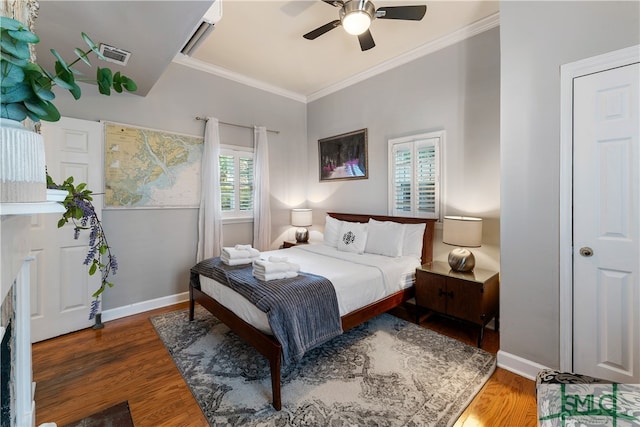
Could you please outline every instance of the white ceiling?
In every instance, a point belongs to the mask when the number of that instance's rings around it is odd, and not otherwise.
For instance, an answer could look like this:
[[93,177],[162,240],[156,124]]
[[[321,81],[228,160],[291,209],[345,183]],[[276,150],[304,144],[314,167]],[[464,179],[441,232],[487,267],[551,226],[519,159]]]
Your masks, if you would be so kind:
[[54,63],[48,51],[53,46],[67,59],[73,59],[73,47],[83,47],[80,32],[85,31],[96,43],[103,42],[133,52],[126,69],[109,64],[114,71],[120,70],[138,82],[140,96],[147,94],[171,60],[303,101],[311,100],[370,75],[388,69],[462,38],[497,25],[499,2],[480,0],[468,1],[446,0],[429,1],[419,0],[376,0],[375,7],[422,4],[428,5],[423,21],[375,20],[370,29],[376,44],[373,49],[362,53],[356,36],[348,35],[340,26],[313,40],[305,40],[302,35],[337,18],[339,9],[319,0],[256,1],[222,0],[222,19],[215,25],[215,29],[190,58],[178,53],[211,4],[211,0],[179,1],[116,1],[74,1],[40,0],[40,10],[36,25],[36,32],[42,40],[37,49],[38,61],[45,66]]

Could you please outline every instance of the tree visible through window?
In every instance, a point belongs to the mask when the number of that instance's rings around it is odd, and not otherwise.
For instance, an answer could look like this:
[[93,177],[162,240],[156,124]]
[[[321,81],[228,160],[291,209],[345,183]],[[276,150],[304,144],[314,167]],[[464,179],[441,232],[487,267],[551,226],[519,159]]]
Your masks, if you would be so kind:
[[222,213],[224,218],[237,217],[251,217],[253,214],[253,180],[254,175],[253,152],[236,149],[229,149],[223,148],[219,157],[220,165],[220,178],[221,200]]
[[396,216],[406,216],[439,219],[440,191],[440,147],[441,141],[444,137],[444,131],[440,131],[389,140],[389,214]]

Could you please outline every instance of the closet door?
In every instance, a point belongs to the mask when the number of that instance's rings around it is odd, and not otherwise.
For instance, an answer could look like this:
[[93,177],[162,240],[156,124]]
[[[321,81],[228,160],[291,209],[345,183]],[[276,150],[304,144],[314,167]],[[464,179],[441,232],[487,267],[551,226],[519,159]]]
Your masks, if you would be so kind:
[[574,80],[573,211],[573,331],[573,367],[576,372],[623,383],[640,383],[640,151],[639,100],[640,72],[638,63],[580,77]]

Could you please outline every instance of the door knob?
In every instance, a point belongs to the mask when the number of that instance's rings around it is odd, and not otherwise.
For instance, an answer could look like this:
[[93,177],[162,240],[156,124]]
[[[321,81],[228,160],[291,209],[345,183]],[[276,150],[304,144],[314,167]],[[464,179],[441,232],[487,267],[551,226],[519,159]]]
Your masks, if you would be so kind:
[[591,257],[593,254],[594,253],[592,248],[588,247],[581,247],[579,251],[581,256],[587,257]]

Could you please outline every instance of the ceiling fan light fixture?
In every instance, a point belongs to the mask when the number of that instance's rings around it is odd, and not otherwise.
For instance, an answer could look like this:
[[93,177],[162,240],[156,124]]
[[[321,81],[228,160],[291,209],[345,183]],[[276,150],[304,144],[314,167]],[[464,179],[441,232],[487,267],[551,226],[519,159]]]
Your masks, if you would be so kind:
[[376,10],[372,2],[368,0],[322,0],[323,2],[339,9],[339,20],[333,20],[303,35],[304,39],[313,40],[340,26],[342,26],[347,33],[357,36],[360,47],[363,52],[375,47],[375,43],[369,28],[373,20],[380,18],[381,19],[420,21],[424,16],[426,12],[426,5],[392,6],[386,7],[382,7]]
[[340,13],[341,24],[347,33],[354,35],[359,35],[367,31],[374,17],[375,12],[375,8],[373,4],[367,0],[352,0],[345,3]]
[[352,35],[359,35],[365,32],[369,27],[371,22],[371,18],[365,12],[357,11],[346,15],[342,21],[342,25],[346,32]]

